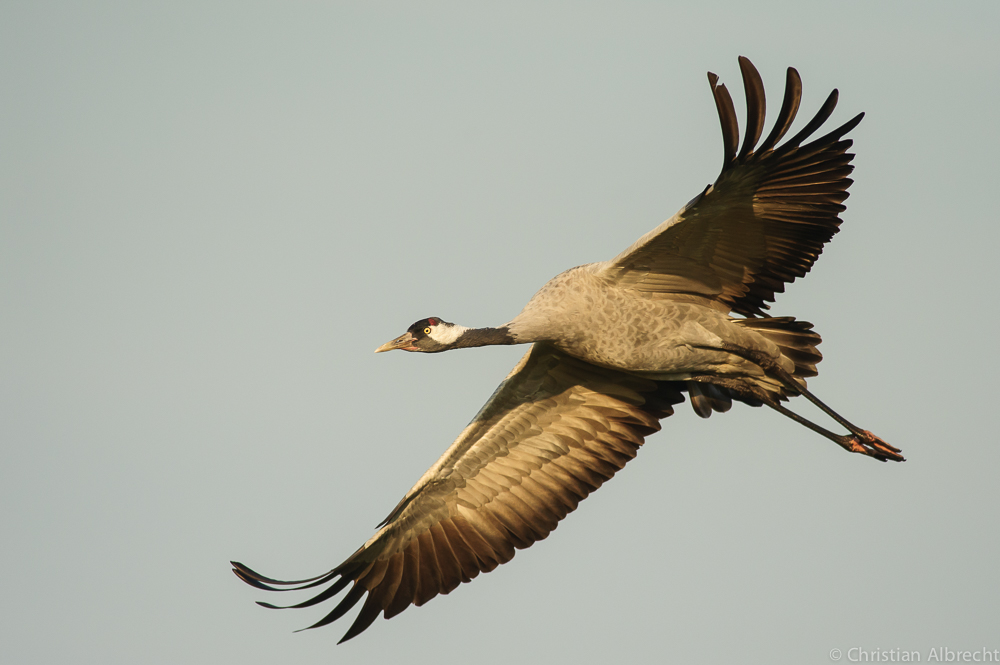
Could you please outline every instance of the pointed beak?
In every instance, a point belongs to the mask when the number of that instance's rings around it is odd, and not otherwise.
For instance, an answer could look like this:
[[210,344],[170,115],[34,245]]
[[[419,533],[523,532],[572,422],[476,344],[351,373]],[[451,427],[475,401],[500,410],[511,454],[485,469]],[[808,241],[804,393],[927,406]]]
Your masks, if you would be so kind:
[[406,333],[377,348],[374,353],[379,353],[396,349],[406,349],[412,346],[415,340],[413,336],[410,332],[406,332]]

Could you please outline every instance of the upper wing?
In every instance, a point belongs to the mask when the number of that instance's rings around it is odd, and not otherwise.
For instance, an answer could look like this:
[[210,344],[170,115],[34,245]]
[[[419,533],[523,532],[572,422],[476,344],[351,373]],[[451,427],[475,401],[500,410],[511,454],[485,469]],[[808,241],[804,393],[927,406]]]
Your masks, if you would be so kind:
[[329,614],[311,627],[319,627],[338,619],[368,593],[361,611],[341,642],[354,637],[367,628],[381,612],[389,619],[412,604],[419,605],[511,559],[516,551],[546,537],[566,514],[634,457],[645,436],[659,429],[658,420],[673,413],[672,405],[684,400],[675,387],[589,365],[544,344],[533,346],[454,443],[406,495],[369,541],[338,567],[319,577],[290,583],[269,579],[234,561],[234,572],[246,582],[261,589],[276,590],[274,584],[302,589],[333,583],[313,598],[290,607],[308,607],[333,596],[354,582],[347,594]]
[[795,69],[788,68],[784,100],[774,128],[760,146],[755,148],[762,132],[765,114],[765,97],[760,75],[747,58],[739,57],[747,99],[747,133],[737,155],[739,132],[732,99],[715,74],[708,73],[722,126],[725,160],[717,181],[676,214],[611,261],[601,265],[602,274],[619,285],[659,296],[690,298],[715,302],[721,307],[748,316],[761,315],[785,284],[805,275],[821,253],[824,244],[837,232],[851,180],[853,154],[846,153],[852,142],[841,138],[861,121],[863,112],[823,137],[801,146],[829,117],[837,104],[838,92],[834,90],[814,118],[800,132],[779,147],[774,148],[788,130],[796,114],[801,96],[801,80]]

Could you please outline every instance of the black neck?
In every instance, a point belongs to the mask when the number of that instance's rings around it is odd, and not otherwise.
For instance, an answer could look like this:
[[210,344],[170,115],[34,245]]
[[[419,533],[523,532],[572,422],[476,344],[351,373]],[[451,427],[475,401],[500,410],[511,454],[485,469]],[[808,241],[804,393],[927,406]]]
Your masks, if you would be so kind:
[[489,328],[469,329],[462,333],[455,342],[453,348],[477,347],[491,345],[511,345],[517,343],[511,335],[506,326],[495,328]]

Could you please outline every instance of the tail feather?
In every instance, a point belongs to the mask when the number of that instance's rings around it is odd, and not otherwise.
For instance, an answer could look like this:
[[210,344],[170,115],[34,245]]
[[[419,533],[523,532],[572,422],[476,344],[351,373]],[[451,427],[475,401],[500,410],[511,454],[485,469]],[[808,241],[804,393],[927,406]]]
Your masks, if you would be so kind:
[[799,380],[818,375],[816,366],[822,359],[822,354],[816,347],[823,341],[820,335],[812,330],[814,326],[809,322],[797,320],[791,317],[770,317],[766,318],[742,319],[735,323],[751,329],[767,338],[778,346],[784,356],[794,363],[795,367],[792,375]]
[[[714,412],[724,412],[730,409],[733,400],[756,406],[786,400],[798,392],[773,377],[767,376],[757,378],[741,377],[699,376],[687,381],[683,390],[687,391],[693,408],[700,417],[707,418]],[[734,320],[735,324],[748,328],[761,335],[778,346],[782,356],[793,363],[794,369],[788,372],[803,389],[806,385],[806,379],[817,375],[817,365],[824,357],[816,347],[822,342],[821,336],[813,330],[812,323],[797,320],[791,317],[767,317]]]

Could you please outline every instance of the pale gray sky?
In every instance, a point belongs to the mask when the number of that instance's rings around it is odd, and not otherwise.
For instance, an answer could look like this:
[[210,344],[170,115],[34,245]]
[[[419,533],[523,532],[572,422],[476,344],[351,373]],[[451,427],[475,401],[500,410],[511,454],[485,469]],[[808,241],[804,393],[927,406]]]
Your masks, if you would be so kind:
[[[905,650],[1000,648],[996,404],[998,314],[987,285],[996,280],[1000,3],[787,2],[617,3],[341,3],[4,3],[0,8],[0,565],[3,572],[0,649],[9,663],[544,662],[829,663],[831,648]],[[803,116],[810,117],[833,86],[842,92],[834,123],[868,112],[854,136],[857,168],[843,227],[811,274],[779,299],[772,312],[810,320],[824,337],[825,359],[811,388],[841,413],[903,448],[909,462],[891,465],[850,454],[768,410],[742,407],[703,422],[684,404],[620,475],[581,505],[552,535],[501,568],[336,647],[350,621],[296,635],[325,609],[269,612],[252,601],[276,599],[243,585],[228,571],[231,558],[278,577],[304,577],[327,570],[351,554],[476,412],[524,349],[481,349],[431,356],[371,351],[430,314],[473,327],[503,323],[550,277],[573,265],[611,257],[674,212],[717,176],[723,144],[705,71],[718,72],[743,108],[737,55],[750,56],[765,80],[772,118],[780,103],[786,65],[798,67],[804,82]]]

